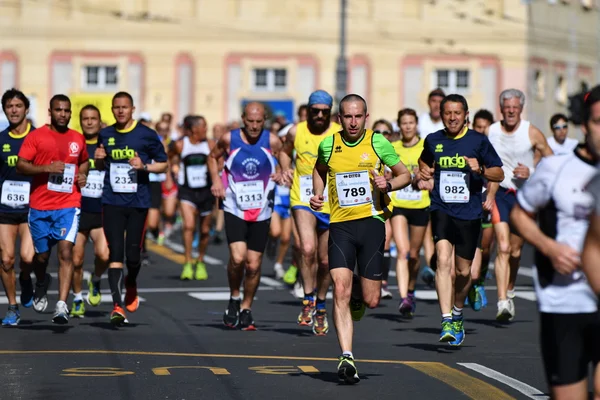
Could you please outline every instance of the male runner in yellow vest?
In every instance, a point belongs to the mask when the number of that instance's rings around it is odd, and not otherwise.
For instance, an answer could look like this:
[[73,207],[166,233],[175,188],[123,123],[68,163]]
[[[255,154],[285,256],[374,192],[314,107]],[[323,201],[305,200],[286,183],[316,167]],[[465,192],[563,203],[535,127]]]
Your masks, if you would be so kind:
[[[298,324],[313,327],[313,332],[317,335],[324,335],[329,331],[325,303],[327,291],[331,282],[328,266],[329,208],[327,204],[318,212],[311,210],[309,202],[313,194],[313,185],[312,176],[319,145],[323,139],[332,135],[342,129],[338,124],[330,121],[333,99],[326,91],[318,90],[309,95],[307,121],[297,124],[289,130],[279,161],[284,175],[288,181],[292,181],[290,200],[293,216],[300,238],[301,261],[299,266],[305,295],[302,304],[302,310],[298,317]],[[292,174],[291,165],[292,153],[296,150],[295,169]]]
[[[402,162],[391,144],[384,136],[364,128],[368,116],[366,101],[358,95],[350,94],[343,98],[339,106],[339,118],[344,130],[322,140],[318,150],[318,159],[313,172],[313,186],[314,196],[309,200],[312,210],[319,211],[328,203],[330,207],[329,262],[333,283],[334,321],[342,354],[339,358],[338,379],[349,384],[357,383],[359,379],[352,352],[353,322],[362,319],[366,307],[373,308],[379,304],[383,271],[383,256],[385,240],[385,219],[391,215],[388,192],[405,188],[411,181],[411,174]],[[383,175],[385,165],[391,169],[393,178],[387,182]],[[325,199],[326,182],[328,187],[329,201]],[[353,274],[356,265],[360,278]]]

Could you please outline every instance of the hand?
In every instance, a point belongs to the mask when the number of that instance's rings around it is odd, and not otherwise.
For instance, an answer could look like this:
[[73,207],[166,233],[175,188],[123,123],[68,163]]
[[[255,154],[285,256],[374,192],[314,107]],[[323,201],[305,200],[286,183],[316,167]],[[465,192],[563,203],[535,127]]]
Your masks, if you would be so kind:
[[513,174],[515,178],[524,179],[528,179],[530,176],[530,168],[518,162],[518,166],[513,170]]
[[324,196],[322,195],[315,195],[310,198],[309,203],[311,208],[315,211],[320,211],[322,208],[324,204]]
[[434,167],[430,167],[423,164],[422,168],[419,168],[419,179],[423,181],[427,181],[433,178],[435,169]]
[[488,194],[486,197],[486,201],[482,203],[483,207],[484,210],[488,211],[492,211],[495,205],[495,197]]
[[480,166],[478,160],[475,158],[469,158],[465,156],[463,156],[469,167],[469,168],[473,173],[480,174]]
[[102,144],[100,144],[96,149],[94,154],[94,158],[99,160],[103,160],[105,159],[107,155],[105,150]]
[[270,179],[274,181],[276,184],[281,185],[285,184],[285,180],[282,173],[280,172],[275,173],[270,175]]
[[87,181],[87,177],[85,174],[81,173],[79,173],[77,179],[78,184],[80,188],[82,188],[86,186]]
[[215,198],[221,199],[225,199],[225,190],[223,185],[221,181],[217,180],[218,181],[214,181],[211,187],[211,192]]
[[291,186],[291,185],[293,181],[294,172],[292,169],[288,169],[286,170],[281,172],[282,177],[284,185],[285,184]]
[[427,190],[429,191],[433,190],[434,184],[432,179],[428,180],[418,180],[417,184],[417,188],[420,190]]
[[61,161],[52,161],[50,165],[46,166],[46,172],[49,173],[61,174],[64,172],[65,168],[65,163]]
[[387,192],[388,188],[387,182],[384,176],[380,176],[376,170],[372,169],[371,173],[373,177],[373,186],[378,188],[381,191],[385,193]]
[[568,275],[577,269],[581,263],[580,254],[569,246],[565,244],[557,242],[554,242],[548,255],[555,270],[563,275]]
[[144,168],[144,164],[141,160],[137,152],[135,152],[135,156],[131,159],[129,161],[130,166],[135,169],[137,170],[141,170]]

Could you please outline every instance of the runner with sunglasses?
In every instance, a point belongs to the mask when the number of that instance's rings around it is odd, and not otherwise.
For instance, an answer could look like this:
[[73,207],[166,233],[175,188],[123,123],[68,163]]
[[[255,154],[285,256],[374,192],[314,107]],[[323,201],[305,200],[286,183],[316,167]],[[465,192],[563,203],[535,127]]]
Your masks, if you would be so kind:
[[547,139],[548,146],[551,148],[555,155],[570,154],[577,147],[578,143],[576,139],[568,137],[569,128],[568,123],[568,118],[563,114],[558,113],[552,116],[550,120],[550,127],[553,133],[553,136]]

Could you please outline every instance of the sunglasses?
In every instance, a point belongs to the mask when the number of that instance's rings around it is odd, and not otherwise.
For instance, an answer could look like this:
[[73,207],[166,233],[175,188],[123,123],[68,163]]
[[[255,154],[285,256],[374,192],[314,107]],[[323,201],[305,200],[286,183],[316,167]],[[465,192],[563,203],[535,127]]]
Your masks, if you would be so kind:
[[390,135],[393,133],[391,132],[386,130],[384,131],[374,130],[373,132],[376,134]]
[[331,113],[331,109],[323,109],[312,107],[309,108],[311,114],[315,116],[318,116],[322,111],[323,115],[327,115]]
[[567,129],[568,127],[568,125],[566,124],[562,125],[554,125],[553,128],[555,130],[563,129]]

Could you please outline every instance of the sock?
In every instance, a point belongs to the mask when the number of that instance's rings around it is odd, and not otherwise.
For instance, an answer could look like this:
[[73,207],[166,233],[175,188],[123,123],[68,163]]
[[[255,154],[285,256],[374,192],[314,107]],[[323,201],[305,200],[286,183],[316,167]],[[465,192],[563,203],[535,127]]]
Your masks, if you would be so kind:
[[353,359],[353,353],[350,351],[344,351],[342,355]]
[[456,320],[458,319],[462,319],[463,315],[462,314],[463,309],[455,306],[453,306],[452,313],[452,318]]
[[316,310],[319,311],[326,311],[326,300],[324,299],[319,299],[317,296],[316,305]]
[[413,297],[414,299],[415,295],[415,290],[408,290],[408,297]]
[[158,228],[151,229],[150,232],[156,240],[158,238],[159,234],[159,228],[157,227]]
[[305,292],[304,299],[305,300],[309,300],[307,301],[314,302],[315,300],[315,296],[313,291],[312,293],[306,294]]
[[74,297],[74,301],[83,301],[82,292],[78,292],[80,293],[73,293]]
[[18,304],[13,304],[15,305],[9,305],[8,308],[10,310],[18,311],[19,309]]
[[97,276],[94,273],[92,276],[92,282],[96,284],[100,282],[101,281],[101,277]]
[[231,296],[231,299],[237,301],[241,301],[242,299],[241,295],[237,295],[239,296]]
[[442,319],[443,321],[446,320],[451,320],[452,318],[452,313],[443,313],[442,315]]
[[110,268],[108,271],[109,286],[111,290],[112,300],[113,298],[113,304],[118,305],[122,307],[121,285],[123,280],[123,270],[119,268]]
[[135,264],[130,264],[128,261],[127,266],[127,285],[130,286],[135,286],[137,281],[137,277],[140,271],[141,267],[141,263],[139,262]]
[[387,282],[388,281],[391,259],[390,251],[389,250],[385,250],[383,254],[383,271],[382,280]]
[[515,297],[515,291],[514,289],[512,290],[508,290],[507,293],[507,298],[510,299],[514,299]]

